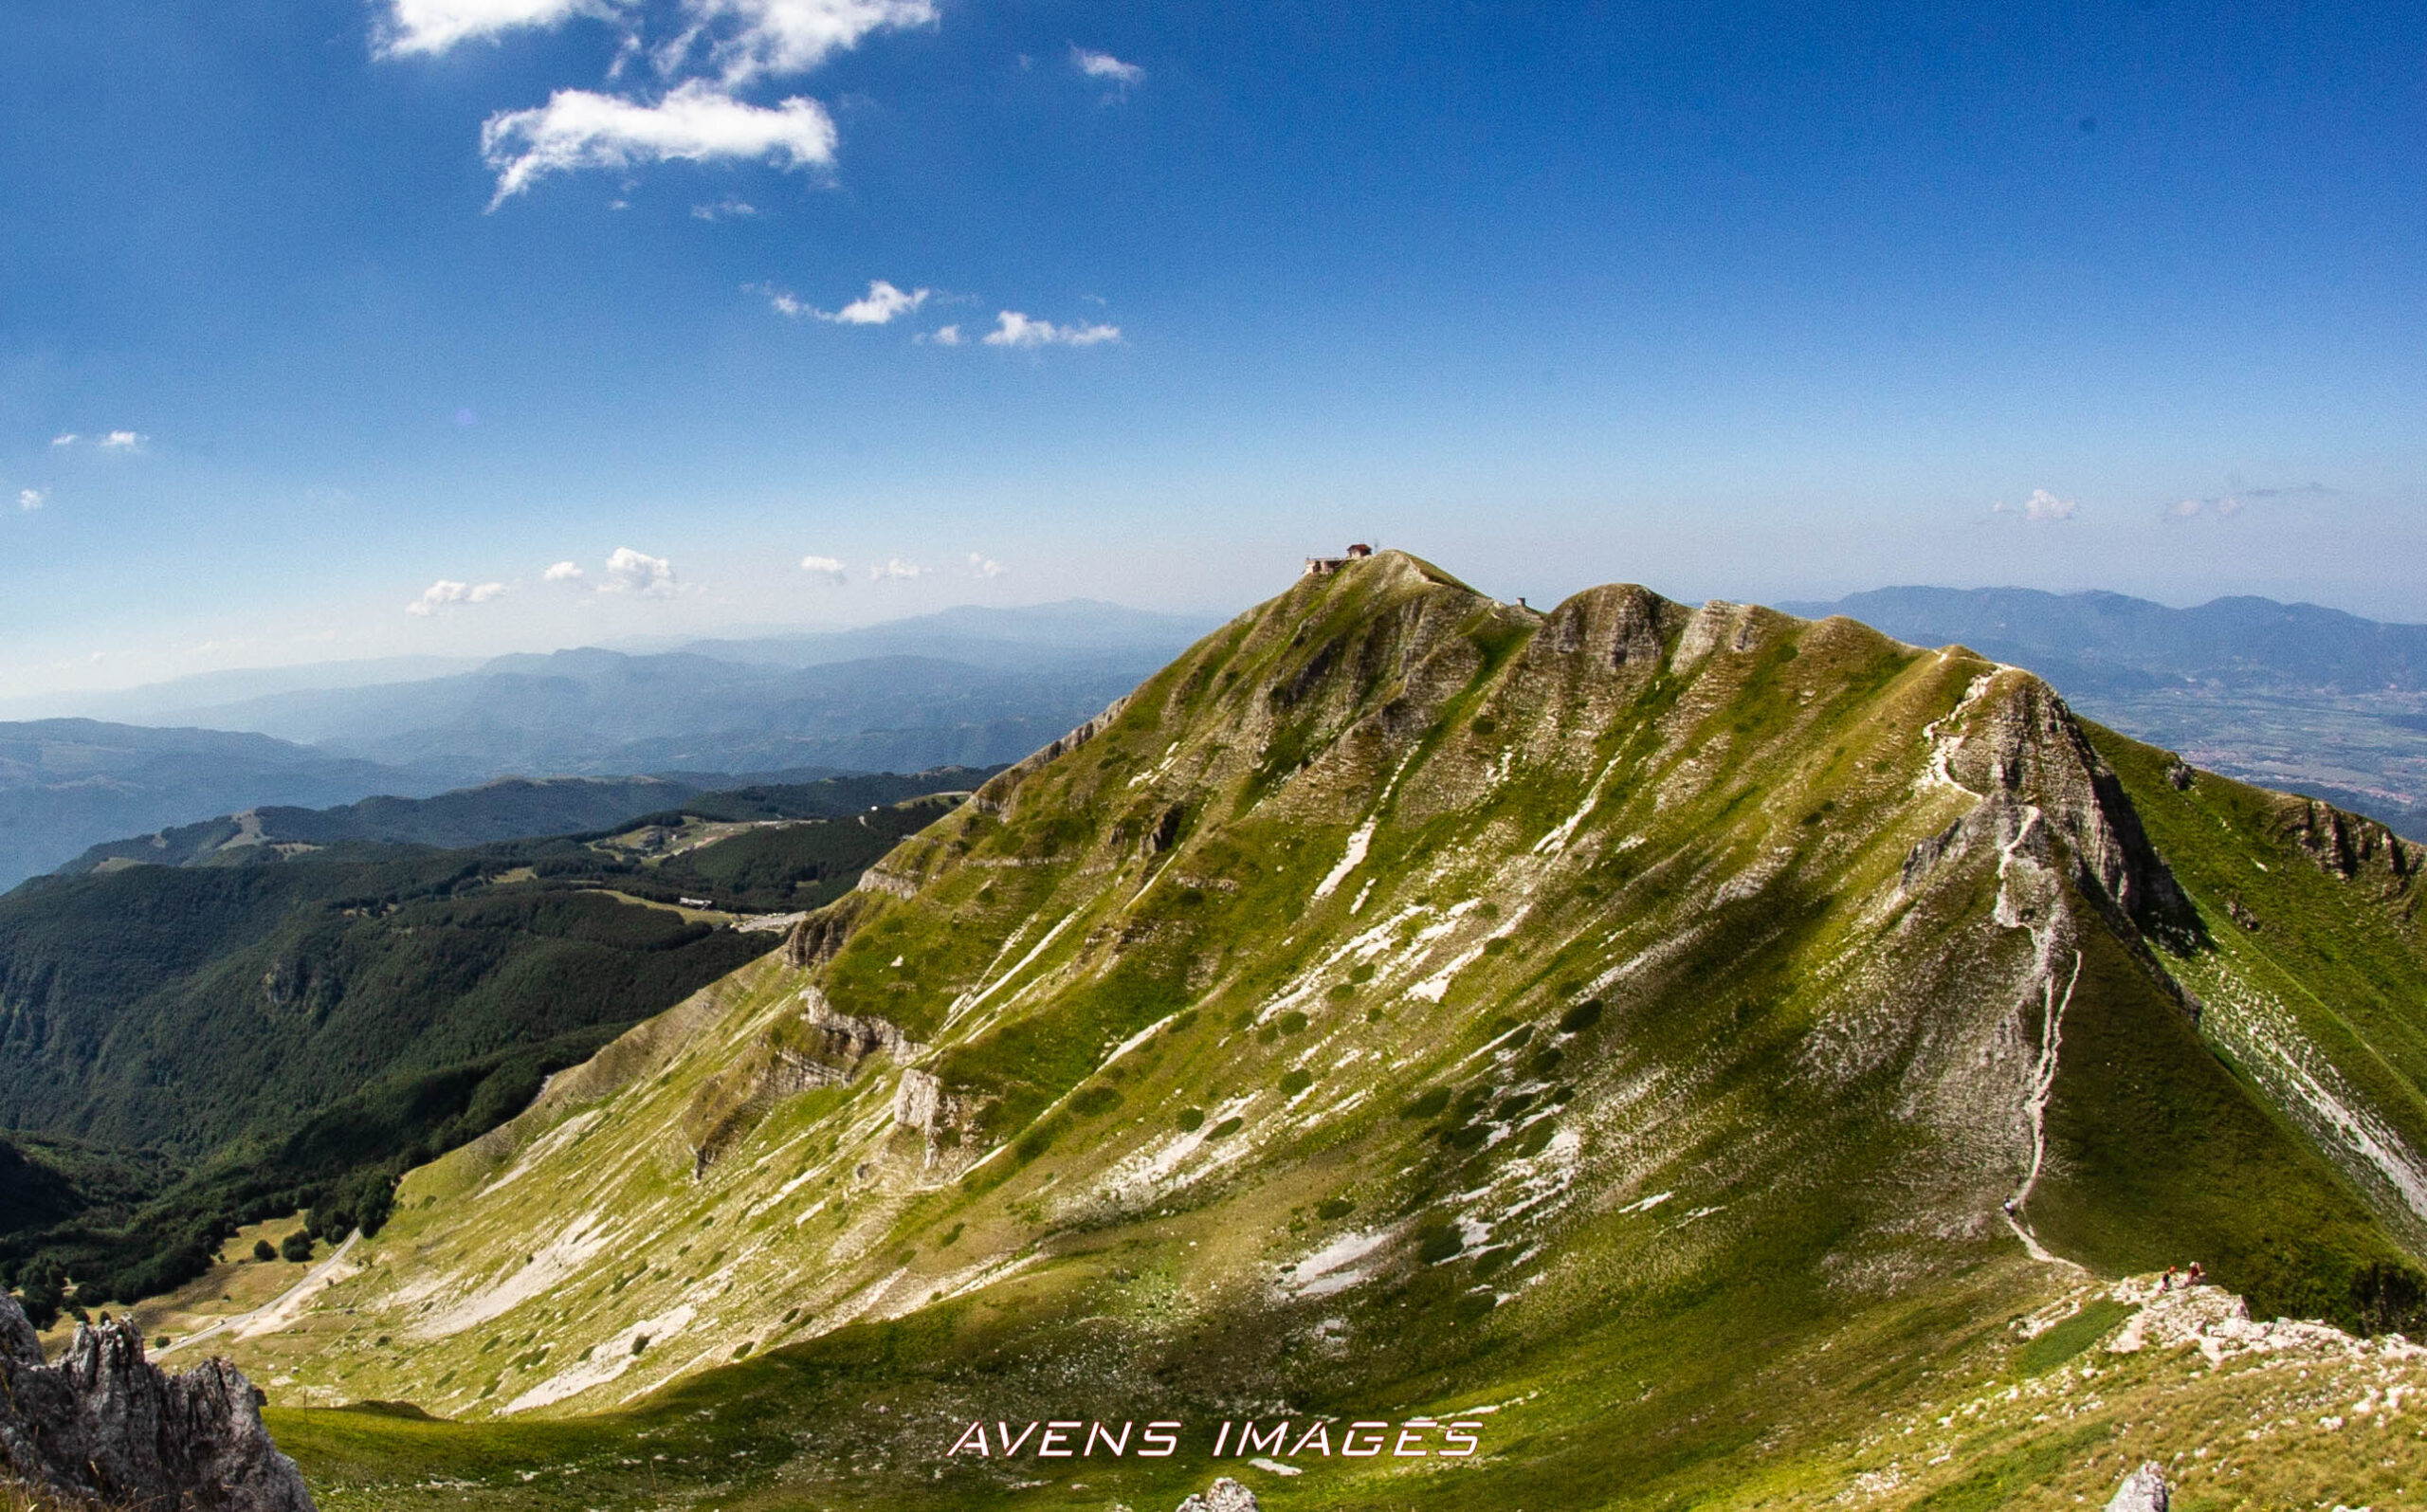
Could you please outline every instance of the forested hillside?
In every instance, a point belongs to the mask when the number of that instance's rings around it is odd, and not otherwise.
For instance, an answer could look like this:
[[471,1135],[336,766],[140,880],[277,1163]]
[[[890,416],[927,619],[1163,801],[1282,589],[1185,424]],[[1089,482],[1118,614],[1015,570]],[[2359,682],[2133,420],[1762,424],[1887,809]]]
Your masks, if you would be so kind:
[[132,1298],[184,1279],[236,1224],[305,1206],[337,1230],[382,1208],[393,1174],[463,1142],[520,1110],[548,1073],[584,1058],[611,1036],[772,948],[781,932],[745,927],[751,915],[789,916],[849,892],[867,865],[940,811],[932,798],[812,821],[759,818],[802,805],[800,789],[755,789],[700,804],[724,818],[675,810],[618,830],[456,849],[356,843],[295,851],[251,846],[202,865],[112,865],[85,876],[36,878],[0,900],[0,1123],[25,1143],[1,1169],[0,1266],[44,1266],[74,1281],[75,1299]]
[[258,861],[265,850],[287,853],[354,841],[458,847],[522,838],[593,833],[677,812],[711,819],[750,820],[825,818],[849,814],[928,792],[972,787],[997,769],[947,767],[915,774],[795,772],[748,781],[700,776],[507,778],[422,798],[376,796],[328,809],[266,806],[95,845],[61,870],[78,874],[115,863],[186,865]]

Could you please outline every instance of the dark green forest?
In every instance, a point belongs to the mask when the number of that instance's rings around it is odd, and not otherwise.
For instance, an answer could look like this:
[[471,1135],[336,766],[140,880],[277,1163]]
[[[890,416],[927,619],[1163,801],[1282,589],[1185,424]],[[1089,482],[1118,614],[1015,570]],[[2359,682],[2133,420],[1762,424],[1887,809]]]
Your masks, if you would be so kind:
[[[957,800],[938,796],[803,820],[798,788],[757,788],[703,796],[606,832],[509,841],[461,848],[351,842],[304,850],[251,846],[198,865],[127,865],[31,880],[0,899],[0,1281],[17,1287],[35,1315],[157,1294],[202,1273],[224,1238],[245,1224],[301,1209],[323,1237],[379,1226],[397,1175],[513,1117],[552,1072],[583,1060],[610,1038],[780,943],[781,931],[737,931],[719,916],[801,911],[849,892],[865,867]],[[805,800],[839,808],[830,789]]]

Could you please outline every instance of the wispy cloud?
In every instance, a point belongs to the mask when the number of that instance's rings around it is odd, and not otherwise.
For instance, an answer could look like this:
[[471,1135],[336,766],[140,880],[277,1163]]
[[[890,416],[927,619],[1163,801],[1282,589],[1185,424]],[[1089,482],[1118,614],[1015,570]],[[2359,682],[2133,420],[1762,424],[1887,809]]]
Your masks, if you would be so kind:
[[917,341],[950,347],[962,344],[963,337],[958,324],[947,324],[928,333],[921,333],[913,338]]
[[[690,72],[701,55],[731,86],[764,76],[796,74],[812,70],[835,51],[850,48],[874,29],[931,24],[938,16],[931,0],[682,0],[676,32],[649,48],[638,32],[629,33],[609,76],[619,75],[627,59],[648,49],[662,75]],[[389,0],[387,15],[376,29],[375,49],[383,57],[435,55],[470,41],[493,41],[508,31],[550,28],[581,16],[633,26],[640,7],[631,0]]]
[[928,25],[938,18],[930,0],[684,0],[685,28],[655,51],[659,69],[671,73],[684,68],[695,52],[703,51],[727,86],[742,85],[763,76],[795,75],[812,70],[835,52],[851,48],[873,30]]
[[870,581],[914,579],[925,574],[925,570],[917,564],[899,557],[892,557],[881,566],[872,566],[867,571]]
[[917,310],[928,300],[931,291],[923,287],[906,292],[883,280],[873,280],[865,297],[848,303],[831,315],[816,311],[819,319],[845,324],[886,324],[901,315]]
[[[2209,498],[2185,498],[2167,507],[2163,517],[2170,520],[2187,520],[2205,517],[2220,519],[2232,518],[2243,512],[2245,505],[2238,496],[2226,495]],[[2272,491],[2256,491],[2260,497],[2270,497]]]
[[1142,66],[1122,61],[1110,53],[1086,49],[1073,45],[1070,49],[1074,68],[1085,77],[1113,84],[1117,94],[1122,95],[1144,81],[1147,72]]
[[2170,521],[2183,521],[2202,519],[2228,519],[2248,511],[2251,501],[2307,501],[2342,498],[2340,491],[2313,481],[2306,484],[2238,487],[2229,494],[2181,499],[2162,509],[2162,518]]
[[32,488],[24,488],[19,491],[17,498],[18,506],[21,511],[30,512],[41,509],[46,501],[46,496],[43,491]]
[[758,212],[755,207],[744,201],[729,198],[713,204],[697,204],[691,207],[690,214],[693,218],[712,223],[722,220],[756,216]]
[[742,285],[743,292],[760,294],[767,298],[772,308],[788,319],[801,319],[819,314],[814,307],[800,300],[789,291],[781,289],[770,283],[751,283]]
[[139,451],[148,444],[150,437],[129,429],[111,430],[100,438],[97,445],[104,450]]
[[78,433],[68,432],[54,436],[48,445],[55,447],[63,447],[74,445],[79,439]]
[[[939,19],[935,0],[687,0],[652,9],[640,0],[385,0],[373,50],[388,59],[441,54],[467,42],[495,40],[510,31],[552,28],[581,16],[612,23],[624,36],[605,77],[620,82],[636,61],[647,58],[666,92],[652,100],[643,89],[612,94],[579,88],[557,89],[544,106],[495,113],[483,126],[481,152],[498,176],[491,210],[547,173],[589,168],[621,170],[662,160],[763,160],[790,170],[830,165],[836,142],[832,121],[818,101],[795,96],[771,107],[745,101],[739,94],[760,80],[801,75],[880,29],[927,26]],[[707,220],[752,212],[735,202],[694,209]]]
[[1001,575],[1009,570],[1000,562],[973,552],[967,556],[970,573],[978,578],[991,579]]
[[392,0],[374,43],[381,56],[435,55],[466,41],[490,40],[508,30],[551,27],[577,15],[611,17],[622,9],[615,0]]
[[637,164],[668,160],[715,161],[764,160],[786,170],[824,168],[832,162],[837,136],[830,118],[816,100],[795,96],[770,109],[738,100],[703,80],[684,82],[653,105],[577,88],[556,91],[545,106],[493,115],[482,129],[482,154],[498,175],[491,209],[549,173],[585,169],[630,169]]
[[630,593],[647,597],[671,597],[681,592],[683,588],[668,559],[647,555],[628,547],[619,547],[611,555],[606,567],[606,578],[598,586],[598,592]]
[[2074,517],[2079,507],[2078,501],[2058,498],[2047,489],[2035,489],[2020,506],[2009,505],[2001,501],[1994,504],[1992,512],[1996,514],[2016,514],[2029,522],[2051,522],[2068,520]]
[[840,558],[810,554],[800,559],[801,570],[820,578],[841,586],[848,581],[848,568]]
[[832,312],[810,304],[790,292],[769,283],[744,284],[745,291],[763,294],[776,312],[792,319],[812,319],[830,323],[860,325],[883,325],[906,313],[916,311],[929,300],[932,291],[923,287],[905,291],[884,280],[871,280],[867,294]]
[[1005,310],[998,312],[997,327],[982,338],[985,344],[1003,347],[1031,348],[1052,344],[1085,347],[1122,340],[1119,327],[1103,323],[1076,323],[1059,326],[1049,321],[1034,319],[1020,312]]
[[430,586],[414,601],[406,605],[406,613],[421,617],[429,617],[449,607],[466,604],[475,605],[486,603],[503,595],[507,591],[507,585],[502,582],[490,582],[474,585],[463,581],[441,579]]
[[578,583],[586,577],[585,572],[575,561],[568,559],[557,562],[546,569],[542,574],[542,580],[549,583]]

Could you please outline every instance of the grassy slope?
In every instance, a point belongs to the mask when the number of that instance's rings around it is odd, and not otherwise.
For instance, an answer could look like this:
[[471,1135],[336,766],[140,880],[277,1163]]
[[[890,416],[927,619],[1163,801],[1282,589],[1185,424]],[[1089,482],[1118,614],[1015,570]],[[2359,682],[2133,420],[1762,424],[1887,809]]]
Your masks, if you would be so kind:
[[[1961,655],[1914,654],[1848,624],[1666,606],[1637,591],[1601,590],[1541,621],[1389,556],[1226,628],[1145,686],[1095,738],[1001,780],[885,862],[912,897],[863,892],[842,954],[807,975],[770,960],[621,1043],[505,1132],[408,1178],[400,1219],[301,1326],[249,1344],[252,1367],[295,1377],[288,1400],[400,1397],[479,1422],[436,1426],[363,1413],[285,1415],[281,1431],[338,1503],[410,1504],[394,1483],[448,1464],[497,1505],[592,1504],[663,1492],[784,1504],[984,1505],[1034,1467],[938,1463],[971,1417],[1408,1413],[1497,1402],[1490,1457],[1453,1473],[1331,1466],[1273,1491],[1273,1505],[1639,1505],[1821,1501],[1872,1466],[1871,1423],[2014,1372],[2008,1323],[2072,1273],[2021,1262],[1994,1212],[2026,1170],[2035,929],[1991,920],[2008,886],[2081,942],[2035,1218],[2048,1242],[2110,1267],[2205,1254],[2227,1281],[2293,1300],[2401,1255],[2365,1199],[2201,1043],[2136,937],[2111,935],[2060,847],[2043,866],[1977,843],[1907,884],[1907,857],[1980,806],[1996,738],[2045,710],[2028,679]],[[902,1074],[880,1055],[847,1083],[786,1096],[778,1072],[816,1047],[802,989],[920,1041],[945,1114],[922,1130],[890,1116]],[[1980,1505],[2016,1463],[2081,1466],[2089,1448],[2025,1421],[1934,1464],[1899,1466],[1892,1498]],[[1177,1497],[1205,1466],[1050,1471],[1039,1505]],[[2207,1410],[2152,1373],[2066,1432]],[[1309,1256],[1347,1240],[1369,1246],[1339,1289],[1305,1284]],[[2265,1202],[2213,1200],[2227,1176],[2256,1181]],[[2287,1233],[2325,1242],[2271,1269]],[[2055,814],[2062,774],[2029,790]]]

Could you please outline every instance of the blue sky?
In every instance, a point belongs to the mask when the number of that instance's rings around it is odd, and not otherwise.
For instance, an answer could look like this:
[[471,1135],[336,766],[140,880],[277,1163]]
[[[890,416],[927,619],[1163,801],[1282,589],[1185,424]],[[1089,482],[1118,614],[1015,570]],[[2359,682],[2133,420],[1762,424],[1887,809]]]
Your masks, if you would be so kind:
[[1087,5],[971,0],[253,0],[117,3],[12,10],[0,88],[0,695],[131,683],[216,666],[425,651],[462,653],[1090,595],[1150,607],[1230,610],[1281,588],[1303,554],[1376,537],[1536,603],[1617,578],[1688,596],[1811,597],[1901,581],[2113,588],[2183,603],[2245,591],[2427,620],[2427,52],[2416,6],[2112,4],[2069,7]]

